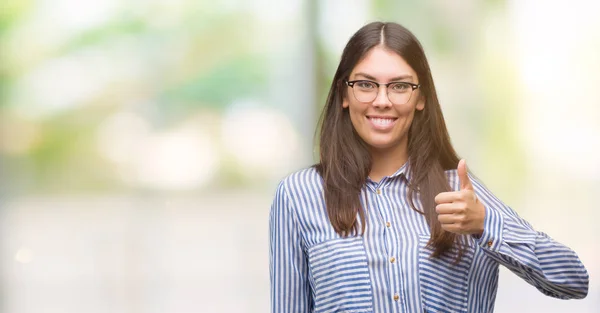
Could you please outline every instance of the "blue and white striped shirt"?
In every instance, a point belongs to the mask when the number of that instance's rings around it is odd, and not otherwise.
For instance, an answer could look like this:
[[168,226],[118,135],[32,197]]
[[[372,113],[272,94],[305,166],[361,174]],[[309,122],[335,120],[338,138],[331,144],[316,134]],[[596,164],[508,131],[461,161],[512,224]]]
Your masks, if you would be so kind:
[[[368,180],[361,193],[362,204],[368,203],[366,214],[367,225],[364,235],[343,238],[335,232],[329,221],[324,202],[322,179],[314,168],[301,170],[283,179],[278,188],[270,211],[270,253],[271,313],[336,312],[405,312],[493,312],[500,263],[547,295],[564,299],[585,297],[588,289],[588,273],[576,254],[569,248],[536,231],[514,211],[499,200],[476,179],[471,178],[476,193],[486,210],[483,235],[479,238],[470,237],[470,244],[459,264],[453,265],[456,250],[440,258],[431,258],[432,249],[426,245],[431,233],[424,217],[410,208],[407,198],[409,173],[406,164],[393,175],[383,178],[379,183]],[[456,170],[446,172],[450,186],[459,191],[459,181]],[[420,200],[416,199],[414,204],[421,208]]]

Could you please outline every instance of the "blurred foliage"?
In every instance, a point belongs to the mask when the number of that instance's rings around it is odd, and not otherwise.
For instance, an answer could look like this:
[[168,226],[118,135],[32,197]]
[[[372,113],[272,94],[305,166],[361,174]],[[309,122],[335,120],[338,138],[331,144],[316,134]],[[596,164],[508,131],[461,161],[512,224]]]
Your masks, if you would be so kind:
[[[245,55],[225,60],[222,64],[217,64],[207,72],[198,72],[196,77],[184,82],[180,85],[174,86],[169,90],[165,91],[163,98],[164,103],[182,103],[189,107],[188,110],[193,110],[197,106],[207,106],[214,109],[220,109],[225,108],[230,104],[237,99],[247,97],[263,97],[267,90],[266,62],[261,56]],[[177,107],[169,106],[166,110],[177,110]]]
[[32,5],[32,1],[26,0],[3,0],[0,6],[0,36],[12,27],[22,18],[24,14],[30,10]]
[[66,54],[73,51],[95,45],[99,43],[109,42],[118,37],[129,35],[135,35],[137,36],[152,33],[152,31],[148,26],[146,21],[140,17],[124,15],[119,15],[121,16],[114,17],[104,25],[87,30],[77,34],[69,40],[59,53]]
[[[137,81],[116,82],[82,105],[44,118],[36,122],[42,130],[42,137],[37,145],[25,156],[4,155],[5,161],[15,165],[12,171],[27,173],[28,181],[34,182],[34,189],[61,189],[55,182],[61,182],[64,188],[89,190],[118,189],[124,187],[114,166],[97,152],[97,130],[108,117],[124,109],[132,110],[146,118],[154,130],[176,126],[195,114],[208,110],[221,114],[239,99],[267,99],[272,87],[269,81],[270,51],[262,45],[266,42],[256,26],[261,23],[251,12],[244,10],[219,10],[217,6],[187,1],[184,8],[160,23],[161,7],[150,4],[142,12],[122,6],[103,24],[77,32],[34,63],[17,66],[0,63],[0,100],[2,105],[21,106],[28,103],[7,103],[7,93],[14,83],[45,62],[57,58],[68,58],[82,51],[103,51],[107,57],[126,40],[126,45],[148,75]],[[457,64],[466,64],[464,52],[464,38],[476,38],[483,35],[477,27],[457,28],[456,23],[446,13],[436,1],[409,1],[373,0],[369,3],[373,20],[396,21],[410,28],[423,43],[427,51]],[[492,118],[473,126],[481,130],[478,140],[483,146],[472,148],[484,152],[485,166],[492,168],[500,162],[517,169],[523,158],[510,124],[515,115],[505,103],[515,100],[506,90],[515,90],[518,86],[514,85],[499,89],[495,87],[502,82],[513,81],[515,74],[503,70],[510,67],[507,60],[484,57],[480,58],[485,70],[486,89],[480,98],[486,105],[486,115],[492,114]],[[324,104],[339,57],[337,53],[326,49],[317,27],[322,21],[320,1],[307,0],[307,15],[300,17],[312,40],[314,69],[315,105],[320,109]],[[0,46],[16,38],[2,37],[7,31],[22,27],[25,22],[22,18],[33,10],[32,2],[9,0],[4,2],[0,20]],[[227,186],[237,186],[253,183],[239,171],[239,164],[223,153],[218,182]],[[466,18],[477,24],[477,15],[502,6],[504,1],[488,1],[482,4],[466,2],[476,8]],[[212,136],[219,136],[219,127],[211,127]],[[494,173],[502,176],[502,170]],[[3,57],[7,51],[0,50]]]
[[[132,10],[119,9],[105,23],[74,33],[65,41],[29,64],[16,65],[3,62],[0,66],[0,102],[10,110],[30,104],[8,102],[8,93],[14,83],[45,62],[57,58],[69,58],[83,51],[105,51],[107,57],[111,57],[111,51],[123,44],[122,38],[127,38],[130,51],[137,54],[139,61],[150,70],[152,77],[146,77],[142,80],[111,84],[96,97],[89,98],[86,103],[77,107],[49,115],[36,122],[41,130],[41,140],[25,155],[4,155],[4,163],[10,167],[11,174],[29,190],[64,191],[118,189],[125,188],[110,162],[100,155],[97,146],[97,131],[106,118],[124,108],[130,107],[147,118],[153,127],[175,126],[202,109],[222,111],[238,98],[250,96],[263,97],[267,89],[265,54],[256,52],[254,38],[247,33],[256,22],[252,16],[242,11],[220,12],[205,11],[207,3],[185,2],[187,9],[170,18],[177,22],[164,24],[155,23],[161,11],[151,5],[142,13]],[[24,26],[27,21],[20,19],[34,9],[29,1],[3,1],[0,19],[0,35]],[[0,47],[17,38],[0,37]],[[131,100],[144,101],[144,107],[130,104]],[[3,111],[4,116],[13,116],[12,111]],[[7,49],[2,49],[3,60],[15,58],[4,58]],[[35,40],[35,38],[19,38],[18,40]]]
[[99,155],[95,139],[97,130],[107,110],[101,108],[87,107],[76,110],[68,111],[42,124],[41,128],[43,133],[42,141],[32,150],[29,156],[30,165],[34,168],[32,180],[34,189],[42,189],[53,192],[62,191],[102,190],[109,186],[116,187],[114,179],[109,175],[111,166],[108,162]]
[[8,72],[8,67],[9,65],[6,61],[7,57],[6,53],[6,49],[2,49],[2,44],[4,41],[5,34],[24,16],[31,6],[31,1],[22,0],[3,0],[0,6],[0,108],[1,108],[7,105],[7,96],[9,85],[11,78]]

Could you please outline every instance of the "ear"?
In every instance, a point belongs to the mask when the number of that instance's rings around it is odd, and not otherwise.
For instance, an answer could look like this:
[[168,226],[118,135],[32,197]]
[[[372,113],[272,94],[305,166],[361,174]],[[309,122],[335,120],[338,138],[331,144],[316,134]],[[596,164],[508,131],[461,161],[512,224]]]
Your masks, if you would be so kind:
[[348,108],[349,106],[349,104],[346,98],[346,97],[343,98],[342,107],[344,108]]
[[422,111],[424,109],[425,105],[425,97],[420,96],[418,101],[416,105],[416,110]]

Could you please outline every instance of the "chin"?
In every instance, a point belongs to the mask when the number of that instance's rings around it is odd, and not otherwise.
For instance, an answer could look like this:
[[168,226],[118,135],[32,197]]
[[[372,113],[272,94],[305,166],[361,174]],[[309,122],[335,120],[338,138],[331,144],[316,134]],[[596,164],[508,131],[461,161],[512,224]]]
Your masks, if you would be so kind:
[[389,134],[382,136],[380,134],[376,134],[377,136],[368,136],[366,141],[363,139],[371,149],[380,150],[387,150],[395,148],[402,144],[402,139],[394,136],[389,136]]
[[384,150],[389,149],[397,145],[399,143],[392,141],[367,141],[368,146],[372,148],[373,149],[380,150]]

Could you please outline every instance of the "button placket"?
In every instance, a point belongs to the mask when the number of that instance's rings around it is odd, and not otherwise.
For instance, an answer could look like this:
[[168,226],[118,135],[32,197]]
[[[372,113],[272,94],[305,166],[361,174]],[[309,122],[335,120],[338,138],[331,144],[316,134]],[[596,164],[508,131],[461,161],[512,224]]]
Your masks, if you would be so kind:
[[392,227],[392,222],[397,218],[394,204],[389,202],[383,189],[385,184],[383,180],[379,184],[371,185],[369,189],[373,198],[373,202],[375,209],[379,212],[380,222],[383,229],[385,244],[385,252],[387,256],[389,276],[389,282],[391,297],[394,302],[401,307],[405,306],[403,299],[403,293],[402,270],[400,260],[394,256],[397,255],[401,242],[398,231]]

